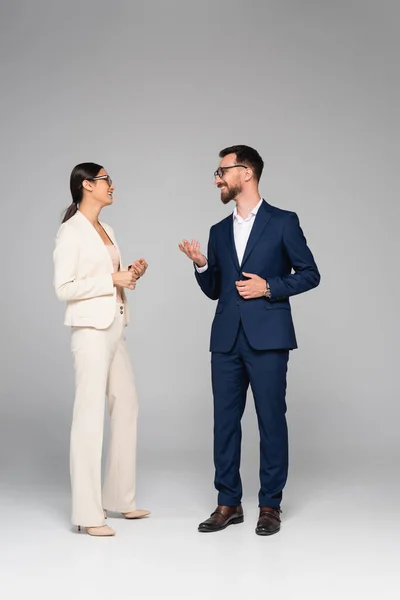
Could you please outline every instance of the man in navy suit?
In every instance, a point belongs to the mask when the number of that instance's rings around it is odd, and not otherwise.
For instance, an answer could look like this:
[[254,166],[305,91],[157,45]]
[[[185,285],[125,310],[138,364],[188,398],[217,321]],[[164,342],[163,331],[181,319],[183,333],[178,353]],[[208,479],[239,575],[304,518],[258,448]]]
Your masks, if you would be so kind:
[[212,300],[218,300],[215,317],[212,325],[210,349],[212,353],[212,382],[214,401],[214,444],[215,486],[218,491],[218,506],[208,519],[199,525],[199,532],[212,532],[221,530],[232,524],[244,522],[241,503],[242,489],[240,474],[241,424],[249,383],[253,392],[260,434],[260,466],[259,517],[255,532],[260,535],[272,535],[280,530],[280,506],[288,469],[288,439],[286,419],[286,379],[289,351],[297,346],[289,301],[289,297],[308,291],[319,284],[320,275],[295,213],[273,207],[260,197],[258,186],[264,164],[257,151],[247,146],[239,145],[226,148],[220,152],[220,164],[214,174],[215,182],[221,193],[221,201],[227,205],[232,199],[236,204],[233,214],[210,228],[207,259],[200,251],[200,244],[195,240],[183,240],[179,247],[194,263],[196,279],[203,292]]

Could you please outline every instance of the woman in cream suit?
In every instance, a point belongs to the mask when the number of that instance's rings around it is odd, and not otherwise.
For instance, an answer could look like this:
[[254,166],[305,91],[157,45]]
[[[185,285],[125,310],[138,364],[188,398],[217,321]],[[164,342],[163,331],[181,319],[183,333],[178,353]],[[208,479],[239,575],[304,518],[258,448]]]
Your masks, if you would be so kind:
[[[149,511],[137,510],[135,504],[135,480],[137,421],[138,407],[134,379],[125,340],[124,329],[129,320],[125,289],[134,290],[138,280],[148,266],[143,258],[124,270],[113,230],[98,219],[102,208],[112,204],[114,187],[111,179],[105,169],[95,163],[83,163],[75,167],[71,174],[70,185],[73,202],[66,212],[56,238],[54,254],[54,283],[57,297],[66,303],[65,325],[71,327],[71,348],[74,360],[76,390],[71,435],[70,464],[72,491],[72,522],[80,528],[84,526],[91,536],[111,536],[116,532],[104,523],[108,510],[122,513],[128,520],[148,515]],[[101,486],[101,463],[104,417],[104,402],[107,395],[110,415],[110,439],[103,490]]]

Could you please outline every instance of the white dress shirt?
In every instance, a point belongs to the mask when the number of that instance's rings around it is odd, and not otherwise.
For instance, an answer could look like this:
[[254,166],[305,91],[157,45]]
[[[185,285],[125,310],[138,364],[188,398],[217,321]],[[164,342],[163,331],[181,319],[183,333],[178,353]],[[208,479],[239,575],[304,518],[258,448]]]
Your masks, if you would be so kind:
[[[258,203],[250,212],[246,219],[244,219],[238,214],[236,205],[233,214],[234,241],[239,264],[241,265],[245,251],[246,246],[255,220],[256,215],[263,201],[262,197]],[[200,274],[206,271],[208,267],[208,263],[202,267],[195,266],[196,269]]]

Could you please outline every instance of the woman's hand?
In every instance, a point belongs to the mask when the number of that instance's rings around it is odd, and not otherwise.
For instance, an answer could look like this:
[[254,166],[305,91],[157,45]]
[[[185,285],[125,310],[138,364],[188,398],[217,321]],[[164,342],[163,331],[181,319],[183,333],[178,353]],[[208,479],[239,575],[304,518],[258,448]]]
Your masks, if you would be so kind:
[[119,271],[112,274],[112,278],[114,286],[116,286],[131,289],[131,290],[135,289],[137,277],[133,271]]
[[148,265],[145,259],[141,258],[133,263],[133,264],[129,266],[129,271],[133,273],[137,279],[144,275],[147,269]]

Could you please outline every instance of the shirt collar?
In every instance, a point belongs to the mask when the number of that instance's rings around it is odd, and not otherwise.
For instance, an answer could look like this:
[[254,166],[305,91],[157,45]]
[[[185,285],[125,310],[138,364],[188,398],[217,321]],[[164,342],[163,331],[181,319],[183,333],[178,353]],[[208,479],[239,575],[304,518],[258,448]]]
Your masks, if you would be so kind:
[[235,208],[233,212],[233,219],[236,219],[241,222],[249,220],[254,216],[255,217],[263,201],[263,198],[260,198],[260,200],[258,204],[251,210],[247,218],[245,219],[239,216],[237,211],[237,207],[235,204]]

